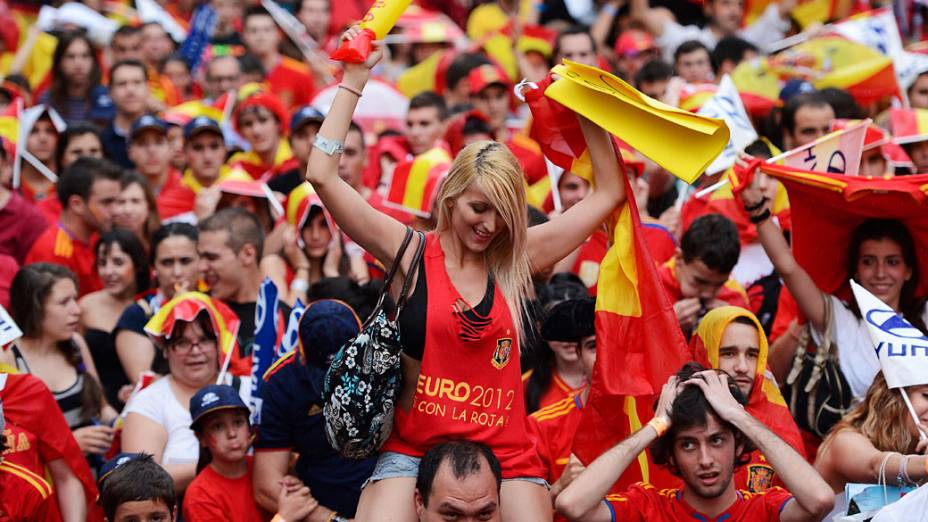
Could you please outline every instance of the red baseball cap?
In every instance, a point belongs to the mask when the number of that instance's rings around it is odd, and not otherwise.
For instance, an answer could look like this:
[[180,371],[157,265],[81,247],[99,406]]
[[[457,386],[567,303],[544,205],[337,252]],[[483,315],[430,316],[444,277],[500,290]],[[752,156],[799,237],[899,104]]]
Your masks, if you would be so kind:
[[630,29],[621,33],[615,44],[615,52],[618,57],[633,57],[646,51],[657,49],[653,36],[648,32],[638,29]]
[[470,87],[470,93],[473,95],[478,93],[487,87],[494,84],[499,84],[508,90],[511,85],[510,80],[502,68],[494,64],[485,64],[471,70],[468,76]]

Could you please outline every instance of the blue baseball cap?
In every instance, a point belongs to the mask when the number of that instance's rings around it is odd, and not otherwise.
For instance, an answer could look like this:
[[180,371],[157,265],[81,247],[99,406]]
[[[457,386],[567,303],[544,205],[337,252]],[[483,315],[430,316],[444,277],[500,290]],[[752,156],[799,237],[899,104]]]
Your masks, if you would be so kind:
[[185,141],[188,141],[194,137],[204,132],[211,132],[223,138],[223,133],[219,124],[214,120],[205,116],[200,116],[193,119],[184,126],[184,137]]
[[124,464],[142,457],[145,454],[141,453],[122,452],[118,454],[112,459],[105,462],[101,467],[99,476],[97,480],[98,488],[102,490],[102,482],[119,467]]
[[241,398],[237,390],[231,386],[212,384],[204,387],[197,391],[190,400],[190,411],[192,420],[191,425],[191,429],[195,429],[195,427],[204,416],[215,411],[226,409],[239,409],[243,410],[248,414],[250,411]]
[[147,130],[156,130],[165,136],[167,133],[167,125],[164,121],[153,115],[147,114],[136,119],[131,125],[129,134],[130,140],[134,140],[143,132]]
[[304,125],[310,123],[320,123],[324,120],[325,115],[311,105],[305,105],[293,112],[290,122],[290,132],[293,133]]
[[360,333],[361,322],[351,307],[342,301],[330,299],[324,299],[310,303],[306,308],[300,320],[298,330],[300,355],[306,363],[326,370],[341,347]]
[[816,91],[815,87],[808,81],[794,78],[787,81],[781,90],[779,96],[780,100],[784,103],[788,102],[793,97],[799,94]]

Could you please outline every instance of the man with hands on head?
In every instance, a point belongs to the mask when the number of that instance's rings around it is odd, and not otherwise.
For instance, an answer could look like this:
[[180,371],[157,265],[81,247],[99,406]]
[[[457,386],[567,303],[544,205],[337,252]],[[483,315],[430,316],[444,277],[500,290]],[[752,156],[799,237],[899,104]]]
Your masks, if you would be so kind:
[[[696,363],[689,363],[664,386],[657,404],[655,417],[642,428],[597,458],[556,498],[557,511],[572,521],[674,521],[678,520],[775,521],[818,521],[832,508],[833,494],[830,488],[808,463],[785,442],[745,411],[743,394],[724,372],[704,369]],[[684,481],[682,489],[659,490],[650,484],[638,483],[618,495],[607,495],[611,487],[638,455],[648,447],[652,448],[652,458],[656,463],[667,466]],[[733,472],[750,450],[755,445],[768,459],[790,492],[776,486],[756,495],[736,490],[732,482]]]

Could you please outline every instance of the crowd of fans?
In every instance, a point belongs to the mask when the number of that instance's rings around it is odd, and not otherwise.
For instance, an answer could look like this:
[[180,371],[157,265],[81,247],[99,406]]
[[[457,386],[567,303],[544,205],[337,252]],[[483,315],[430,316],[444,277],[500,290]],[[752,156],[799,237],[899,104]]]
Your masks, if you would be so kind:
[[[376,521],[501,520],[823,520],[847,513],[847,484],[916,486],[928,481],[928,379],[900,394],[888,386],[858,304],[821,282],[794,257],[789,196],[783,184],[759,171],[747,187],[701,194],[585,118],[578,118],[594,179],[560,169],[545,156],[518,82],[542,83],[552,67],[567,60],[611,72],[648,97],[695,113],[725,78],[773,58],[785,38],[828,36],[830,23],[892,2],[832,2],[822,19],[808,25],[801,0],[577,0],[415,1],[363,64],[339,63],[327,58],[342,41],[356,39],[369,2],[212,0],[87,2],[0,2],[0,304],[23,334],[0,347],[0,520]],[[653,420],[633,420],[631,434],[586,463],[574,451],[575,436],[595,390],[601,264],[613,238],[604,223],[627,204],[638,211],[637,226],[692,356],[651,399]],[[928,71],[926,66],[882,98],[808,78],[789,78],[766,103],[743,103],[759,138],[742,152],[762,160],[812,143],[850,121],[870,118],[859,175],[886,180],[928,171]],[[339,349],[360,333],[384,292],[397,307],[402,377],[390,438],[375,456],[349,459],[331,446],[323,413],[326,372]],[[863,286],[922,333],[928,335],[921,241],[904,219],[859,219],[845,244],[823,239],[822,262]],[[785,398],[807,346],[835,346],[830,373],[848,400],[828,424],[802,418]],[[925,6],[898,2],[892,12],[912,53],[919,53]],[[278,357],[266,372],[252,371],[259,328],[276,324]],[[624,473],[644,458],[657,465],[643,481],[619,488]],[[397,257],[408,228],[426,232]],[[261,300],[268,280],[278,289],[274,307]],[[702,175],[696,188],[713,186],[725,172]],[[395,264],[397,279],[386,289],[383,278]]]

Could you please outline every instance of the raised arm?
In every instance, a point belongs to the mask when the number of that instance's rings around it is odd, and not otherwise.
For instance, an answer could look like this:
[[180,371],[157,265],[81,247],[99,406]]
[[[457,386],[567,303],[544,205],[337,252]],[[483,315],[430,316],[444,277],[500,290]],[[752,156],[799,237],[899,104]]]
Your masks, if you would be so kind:
[[651,33],[655,38],[659,37],[663,34],[664,30],[665,17],[658,11],[650,7],[648,0],[630,0],[629,7],[630,15],[632,19],[644,25],[645,30]]
[[[308,161],[306,178],[311,184],[341,229],[353,240],[387,266],[390,264],[404,237],[405,227],[394,219],[372,208],[356,190],[338,176],[339,154],[328,155],[314,146]],[[378,46],[364,64],[344,64],[344,74],[339,88],[327,115],[317,135],[329,140],[344,142],[359,96],[370,76],[372,67],[381,59],[382,51]],[[350,39],[359,33],[358,27],[354,26],[345,33],[344,37]]]
[[[596,509],[614,484],[638,455],[653,443],[658,437],[658,433],[652,425],[648,424],[621,442],[598,457],[557,496],[555,503],[558,512],[570,520],[597,520]],[[677,378],[672,376],[663,388],[656,411],[656,417],[662,417],[665,424],[669,426],[669,412],[677,393]]]
[[732,396],[727,384],[728,376],[714,371],[701,372],[705,380],[696,378],[690,380],[685,384],[698,386],[717,415],[734,426],[749,438],[770,463],[787,488],[794,496],[795,502],[788,503],[780,513],[780,522],[809,522],[821,520],[833,507],[834,495],[831,488],[810,464],[784,441],[746,411]]
[[781,230],[772,220],[772,202],[763,196],[762,185],[773,180],[767,180],[765,174],[756,171],[753,184],[741,193],[741,200],[745,207],[753,218],[764,215],[768,217],[756,226],[759,239],[767,255],[794,298],[799,309],[818,331],[824,332],[826,323],[824,298],[826,298],[806,271],[797,262]]
[[541,225],[529,228],[528,237],[528,250],[533,267],[550,267],[569,254],[586,240],[606,219],[613,210],[625,202],[626,196],[624,171],[620,167],[609,133],[578,114],[581,129],[589,150],[596,189],[591,194],[562,214]]

